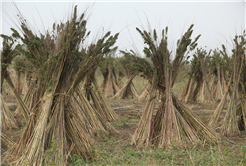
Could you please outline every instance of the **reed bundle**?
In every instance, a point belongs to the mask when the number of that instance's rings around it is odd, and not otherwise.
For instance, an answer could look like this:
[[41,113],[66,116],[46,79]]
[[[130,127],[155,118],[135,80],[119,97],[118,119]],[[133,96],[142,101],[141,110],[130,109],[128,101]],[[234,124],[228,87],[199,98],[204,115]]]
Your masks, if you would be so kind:
[[[138,99],[139,97],[139,96],[134,85],[132,81],[135,77],[137,74],[137,72],[133,69],[131,61],[131,59],[127,54],[122,57],[118,59],[118,63],[119,69],[128,80],[126,82],[119,91],[115,94],[113,98],[117,99],[134,98]],[[125,53],[123,52],[122,52],[123,54]]]
[[14,44],[14,40],[12,37],[4,36],[6,35],[1,35],[1,36],[3,39],[3,50],[1,53],[1,125],[2,130],[11,129],[17,128],[17,125],[12,113],[6,104],[2,95],[3,86],[3,82],[6,78],[7,83],[11,86],[15,95],[18,95],[17,91],[16,91],[12,81],[7,70],[8,67],[11,63],[12,59],[16,57],[19,53],[16,48]]
[[[177,77],[181,66],[185,63],[185,59],[190,51],[194,50],[197,44],[196,43],[200,36],[199,34],[192,42],[191,36],[193,31],[192,29],[194,25],[192,24],[177,43],[177,47],[173,61],[171,59],[171,53],[168,48],[167,32],[169,28],[163,29],[161,38],[159,40],[155,29],[153,32],[142,31],[137,28],[137,30],[142,37],[147,47],[144,48],[144,52],[147,58],[150,58],[152,63],[149,63],[146,59],[138,57],[134,52],[130,53],[135,64],[134,65],[138,71],[143,72],[145,76],[151,83],[151,93],[153,97],[148,101],[138,125],[132,138],[132,144],[148,146],[151,144],[155,144],[159,148],[166,148],[173,145],[186,145],[193,144],[200,141],[215,141],[217,138],[217,134],[203,123],[199,118],[186,107],[173,95],[172,88]],[[156,89],[160,91],[161,99],[158,110],[154,117],[153,108]]]
[[89,73],[97,68],[104,55],[111,51],[114,44],[119,34],[112,35],[108,32],[94,44],[90,44],[88,48],[81,48],[81,45],[90,32],[87,33],[85,16],[84,13],[79,16],[77,14],[77,7],[76,5],[70,19],[66,23],[53,24],[53,30],[44,34],[36,35],[29,27],[27,23],[20,15],[22,37],[17,30],[12,29],[14,37],[23,43],[23,46],[17,45],[18,50],[33,64],[33,77],[35,90],[31,92],[33,97],[31,102],[26,126],[17,142],[4,154],[5,160],[9,160],[17,165],[21,165],[25,163],[29,165],[45,165],[49,164],[62,165],[67,165],[70,154],[75,154],[80,155],[84,158],[93,158],[92,145],[93,141],[91,137],[100,130],[111,132],[115,129],[96,112],[92,107],[84,95],[78,92],[79,85]]

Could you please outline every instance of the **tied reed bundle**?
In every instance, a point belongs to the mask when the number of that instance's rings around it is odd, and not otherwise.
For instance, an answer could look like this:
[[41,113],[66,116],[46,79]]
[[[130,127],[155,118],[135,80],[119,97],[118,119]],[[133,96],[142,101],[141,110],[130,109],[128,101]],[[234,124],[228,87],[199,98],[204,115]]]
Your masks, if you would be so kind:
[[[13,28],[13,36],[23,44],[19,44],[15,47],[33,64],[33,71],[32,76],[34,88],[31,84],[27,94],[32,97],[26,97],[26,102],[30,106],[26,107],[28,113],[26,117],[27,124],[18,140],[4,155],[4,159],[19,166],[27,163],[27,165],[46,165],[50,164],[63,165],[67,165],[70,155],[76,154],[89,159],[93,157],[93,151],[92,147],[93,141],[92,136],[102,131],[109,132],[114,131],[114,129],[90,104],[84,95],[78,91],[79,85],[89,73],[97,68],[104,55],[115,49],[111,47],[115,44],[119,34],[112,35],[108,32],[94,44],[90,44],[88,48],[81,48],[82,44],[90,32],[87,33],[85,16],[84,13],[79,16],[77,14],[77,7],[76,5],[70,19],[64,23],[54,24],[52,32],[47,31],[46,34],[42,34],[38,35],[34,34],[21,14],[19,14],[20,19],[22,36]],[[51,151],[55,153],[48,153]]]
[[[132,144],[148,146],[151,144],[155,144],[159,148],[166,148],[173,145],[189,145],[201,141],[213,141],[217,140],[218,136],[213,130],[208,127],[193,113],[178,100],[172,93],[172,88],[177,77],[181,66],[185,63],[185,59],[190,51],[194,50],[197,44],[196,43],[200,36],[197,36],[192,42],[191,36],[193,31],[192,29],[194,25],[192,24],[187,31],[177,43],[177,48],[174,60],[171,62],[171,53],[168,48],[167,32],[168,28],[162,31],[161,39],[159,40],[155,29],[153,32],[142,31],[137,28],[137,30],[142,37],[147,47],[144,48],[144,52],[147,58],[150,58],[152,63],[149,63],[146,59],[138,57],[134,52],[128,53],[132,58],[135,63],[134,66],[139,72],[143,72],[145,77],[151,82],[151,97],[148,101],[145,107],[137,128],[132,138]],[[155,96],[157,89],[161,97],[159,108],[155,116],[154,115]]]

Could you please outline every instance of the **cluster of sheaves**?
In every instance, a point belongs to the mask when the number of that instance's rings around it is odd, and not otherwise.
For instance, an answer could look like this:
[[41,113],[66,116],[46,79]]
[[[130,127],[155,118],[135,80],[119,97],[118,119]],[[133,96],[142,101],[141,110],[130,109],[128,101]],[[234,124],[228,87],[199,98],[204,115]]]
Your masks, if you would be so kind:
[[[159,148],[166,148],[173,145],[187,146],[200,142],[216,142],[221,134],[226,135],[237,134],[246,128],[246,76],[245,33],[235,37],[232,55],[228,56],[226,49],[222,44],[223,51],[215,50],[208,53],[202,48],[196,49],[199,34],[195,39],[191,38],[193,31],[193,23],[177,42],[177,49],[172,53],[168,47],[168,28],[163,29],[160,35],[154,30],[144,30],[136,29],[143,39],[145,46],[143,52],[147,58],[142,58],[139,53],[132,51],[120,51],[123,56],[117,59],[112,56],[118,48],[114,46],[119,34],[112,35],[108,32],[99,37],[97,41],[86,46],[84,42],[90,33],[86,27],[85,13],[77,15],[77,5],[69,20],[54,25],[51,32],[35,33],[21,14],[19,13],[19,30],[11,28],[12,36],[1,35],[3,39],[3,50],[1,54],[1,88],[5,79],[11,88],[18,102],[18,106],[13,115],[4,101],[4,97],[1,94],[1,120],[2,130],[17,128],[15,117],[22,117],[25,121],[25,126],[18,140],[14,142],[1,132],[1,142],[10,148],[2,155],[2,159],[17,165],[45,165],[55,163],[59,165],[67,165],[69,161],[69,156],[75,154],[80,155],[85,159],[93,159],[93,137],[100,137],[100,134],[118,132],[110,123],[119,119],[106,98],[123,99],[129,97],[147,101],[142,115],[131,141],[133,145],[146,147],[153,145]],[[198,116],[190,111],[183,102],[194,101],[209,103],[218,102],[218,106],[211,117],[209,125],[205,124]],[[172,88],[181,70],[188,62],[190,54],[193,54],[188,75],[188,80],[179,98],[174,95]],[[150,82],[141,95],[138,94],[132,81],[139,73]],[[14,86],[7,69],[11,63],[15,67],[17,75],[17,82]],[[99,67],[103,76],[103,83],[99,86],[95,77],[95,72]],[[20,73],[24,73],[23,98],[20,94]],[[225,117],[219,120],[219,118],[224,106],[229,101]],[[123,76],[128,79],[124,85],[121,80]],[[219,133],[214,130],[219,127]],[[159,105],[156,112],[155,105]]]

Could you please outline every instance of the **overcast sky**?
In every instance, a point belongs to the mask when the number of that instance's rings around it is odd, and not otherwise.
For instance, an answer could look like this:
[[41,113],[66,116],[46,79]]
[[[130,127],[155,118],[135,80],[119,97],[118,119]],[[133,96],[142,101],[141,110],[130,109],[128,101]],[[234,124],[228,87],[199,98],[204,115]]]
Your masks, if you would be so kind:
[[[114,34],[120,32],[119,38],[116,44],[121,50],[129,50],[134,48],[134,45],[140,51],[142,51],[144,44],[142,39],[136,30],[136,27],[148,29],[147,19],[148,20],[152,29],[157,29],[158,32],[168,26],[169,30],[169,45],[170,49],[175,49],[177,39],[183,34],[192,23],[195,24],[193,38],[200,34],[202,35],[198,41],[199,47],[203,47],[207,46],[207,49],[221,48],[221,44],[225,44],[228,48],[232,44],[232,40],[236,34],[240,34],[245,28],[245,6],[242,1],[206,1],[164,1],[164,0],[157,2],[133,1],[98,1],[91,3],[94,1],[74,1],[74,4],[72,2],[60,1],[47,2],[43,1],[24,1],[15,1],[17,6],[21,12],[34,27],[42,32],[43,28],[42,22],[43,22],[45,29],[51,29],[53,22],[65,21],[73,5],[78,5],[79,12],[82,13],[85,9],[89,7],[89,13],[88,28],[91,32],[91,36],[87,43],[88,43],[94,40],[98,33],[102,33],[109,30]],[[15,27],[14,23],[17,18],[15,8],[12,2],[4,1],[1,4],[1,10],[2,24],[1,33],[9,35],[11,34],[10,27]]]

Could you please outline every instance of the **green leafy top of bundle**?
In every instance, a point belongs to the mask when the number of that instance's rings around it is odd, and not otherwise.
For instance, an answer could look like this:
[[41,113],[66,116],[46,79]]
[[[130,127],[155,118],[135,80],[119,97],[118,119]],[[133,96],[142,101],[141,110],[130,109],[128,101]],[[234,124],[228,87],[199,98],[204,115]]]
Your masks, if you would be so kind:
[[215,65],[218,64],[222,65],[223,64],[223,60],[221,56],[221,54],[216,48],[215,50],[214,48],[213,53],[211,56],[211,65]]
[[199,73],[202,74],[201,71],[201,62],[199,61],[204,61],[202,62],[207,63],[207,66],[210,66],[211,64],[211,56],[210,58],[211,49],[208,54],[207,51],[205,49],[201,48],[197,48],[195,53],[193,55],[193,59],[191,61],[191,69],[189,73],[190,74],[194,74],[195,72],[195,75]]
[[109,72],[108,70],[108,66],[110,63],[113,67],[114,66],[116,58],[115,55],[116,51],[118,47],[117,46],[113,48],[105,54],[104,55],[100,64],[99,65],[101,71],[103,75],[107,76]]
[[[156,74],[158,82],[157,86],[161,91],[165,91],[165,69],[170,70],[173,79],[171,84],[173,85],[178,75],[180,67],[185,63],[188,58],[188,53],[193,50],[194,50],[197,45],[197,41],[201,35],[198,35],[192,42],[191,36],[193,32],[192,28],[194,27],[193,23],[188,29],[184,35],[177,42],[177,47],[173,62],[171,59],[171,52],[168,48],[168,39],[167,35],[168,31],[168,27],[162,30],[162,34],[159,41],[157,33],[154,28],[153,32],[148,32],[144,30],[142,31],[138,28],[136,28],[142,37],[144,41],[144,43],[148,46],[144,47],[144,52],[147,58],[149,58],[153,63],[153,67],[149,67],[151,66],[147,60],[136,56],[134,52],[128,54],[134,57],[136,69],[141,70],[139,71],[144,73],[150,82],[152,79],[154,74]],[[127,53],[122,52],[125,54]]]
[[12,36],[8,36],[1,34],[1,36],[3,39],[3,49],[1,53],[1,65],[6,67],[10,64],[11,64],[12,59],[18,55],[19,53],[17,49],[16,48],[15,42]]
[[132,55],[127,55],[129,54],[123,51],[119,51],[125,56],[120,57],[116,59],[116,65],[119,71],[121,71],[125,76],[130,77],[132,75],[137,73],[138,72],[137,68],[139,67],[135,66],[134,60],[133,62],[131,56]]
[[[244,30],[242,35],[236,36],[235,35],[234,41],[235,45],[235,49],[232,50],[233,54],[232,55],[232,59],[234,59],[234,63],[233,65],[237,64],[237,68],[235,65],[234,68],[236,68],[237,72],[236,72],[234,77],[240,79],[238,88],[239,88],[238,92],[245,98],[246,98],[246,56],[245,52],[246,48],[246,35],[245,30]],[[237,76],[235,75],[238,74]]]
[[19,55],[17,56],[13,59],[13,66],[16,72],[21,72],[19,73],[28,72],[32,72],[32,70],[29,70],[33,68],[32,62],[31,64],[24,55]]
[[132,52],[126,52],[121,50],[120,52],[127,58],[129,62],[132,62],[129,64],[132,72],[135,73],[139,72],[142,73],[141,76],[151,81],[153,76],[154,70],[154,66],[153,68],[152,62],[148,61],[147,58],[142,58],[136,55],[134,51],[133,50],[129,50]]
[[[84,19],[84,12],[79,18],[77,15],[77,6],[75,6],[73,14],[71,17],[71,19],[64,23],[56,24],[54,22],[52,32],[46,32],[46,34],[42,34],[38,35],[34,34],[25,21],[25,19],[21,19],[22,37],[15,29],[11,28],[13,32],[12,36],[14,36],[16,40],[20,40],[23,44],[22,45],[18,44],[17,49],[35,66],[31,69],[37,72],[36,79],[38,80],[39,92],[42,95],[45,91],[46,88],[51,86],[59,88],[73,84],[73,89],[77,86],[89,71],[89,69],[97,67],[103,56],[105,54],[116,48],[111,48],[117,40],[119,34],[118,33],[111,37],[111,32],[108,32],[100,39],[94,44],[91,44],[87,49],[81,48],[82,44],[90,32],[87,32],[86,26],[87,20]],[[55,78],[60,76],[61,74],[64,81],[59,81],[60,85],[55,85],[59,82]],[[67,89],[68,87],[63,89],[71,90],[72,88]]]

